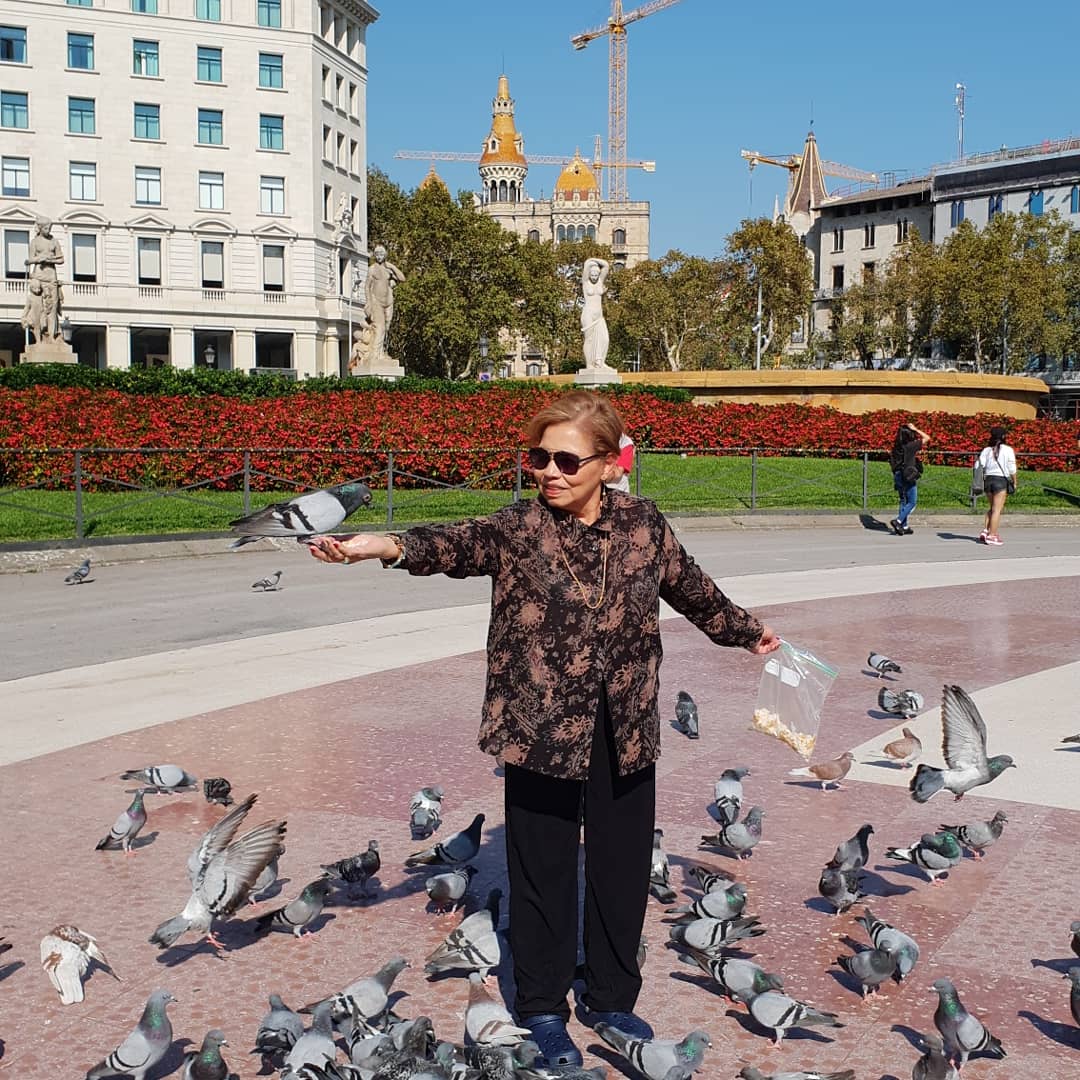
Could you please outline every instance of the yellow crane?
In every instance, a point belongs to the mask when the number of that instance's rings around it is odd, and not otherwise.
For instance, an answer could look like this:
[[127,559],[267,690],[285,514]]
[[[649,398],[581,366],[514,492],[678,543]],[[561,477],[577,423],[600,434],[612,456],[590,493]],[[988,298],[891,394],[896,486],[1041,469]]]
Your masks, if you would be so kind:
[[607,24],[574,36],[570,40],[574,50],[582,50],[592,41],[604,35],[609,36],[609,78],[607,199],[616,203],[625,203],[628,197],[626,169],[631,165],[627,160],[627,26],[673,5],[680,0],[652,0],[629,12],[624,13],[622,0],[611,0],[611,12]]
[[[759,164],[766,164],[786,168],[793,174],[799,169],[803,160],[803,154],[792,154],[785,157],[762,154],[756,151],[742,149],[740,152],[743,159],[747,160],[751,171]],[[877,174],[831,161],[821,160],[822,171],[825,175],[857,181],[875,183],[879,180]]]

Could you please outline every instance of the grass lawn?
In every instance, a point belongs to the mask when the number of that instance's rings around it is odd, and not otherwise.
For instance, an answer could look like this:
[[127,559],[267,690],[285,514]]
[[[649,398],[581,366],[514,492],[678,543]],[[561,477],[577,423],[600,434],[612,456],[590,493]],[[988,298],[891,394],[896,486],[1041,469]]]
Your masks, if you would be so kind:
[[[875,512],[895,510],[896,497],[887,463],[871,461],[867,466],[864,504],[862,460],[759,457],[754,471],[749,457],[680,457],[676,455],[644,454],[640,456],[641,492],[669,513],[745,513],[749,511],[790,511]],[[243,513],[241,492],[201,491],[154,499],[141,492],[84,492],[83,509],[87,537],[226,531],[230,519]],[[74,537],[74,494],[60,491],[15,491],[0,493],[0,543]],[[395,488],[393,492],[393,524],[452,520],[493,511],[511,500],[512,492],[433,488]],[[1017,493],[1009,499],[1009,510],[1023,512],[1080,512],[1080,474],[1020,472]],[[919,486],[919,511],[969,512],[970,471],[967,467],[927,466]],[[349,524],[377,529],[388,525],[386,487],[376,490],[374,506],[354,514]],[[293,491],[251,493],[252,508],[293,496]]]

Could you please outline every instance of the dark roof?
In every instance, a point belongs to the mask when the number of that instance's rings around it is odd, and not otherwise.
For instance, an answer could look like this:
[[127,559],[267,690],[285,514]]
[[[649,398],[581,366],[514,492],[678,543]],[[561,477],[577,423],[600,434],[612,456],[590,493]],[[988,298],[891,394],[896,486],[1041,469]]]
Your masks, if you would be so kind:
[[817,205],[817,209],[825,209],[837,206],[879,201],[884,199],[923,194],[929,195],[931,188],[931,181],[928,177],[887,187],[869,187],[857,193],[837,198],[828,198]]

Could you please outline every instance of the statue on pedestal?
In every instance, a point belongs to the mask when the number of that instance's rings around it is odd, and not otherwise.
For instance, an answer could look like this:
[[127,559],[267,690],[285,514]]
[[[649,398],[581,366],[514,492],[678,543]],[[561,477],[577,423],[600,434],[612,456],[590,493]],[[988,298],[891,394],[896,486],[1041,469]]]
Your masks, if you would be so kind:
[[369,265],[365,285],[365,314],[375,330],[369,356],[371,364],[378,366],[381,361],[389,360],[385,348],[386,337],[393,317],[394,301],[394,289],[396,284],[405,280],[404,274],[395,266],[387,261],[385,247],[380,244],[375,247],[373,254],[375,262]]
[[21,318],[22,325],[34,334],[35,344],[60,341],[61,336],[60,328],[63,300],[62,288],[55,268],[64,262],[63,247],[52,235],[50,219],[38,217],[35,235],[30,244],[26,264],[28,275],[26,303]]
[[609,270],[609,262],[599,258],[589,258],[584,263],[582,277],[582,287],[584,302],[581,314],[581,326],[584,337],[583,348],[586,370],[614,373],[615,369],[605,363],[609,345],[609,334],[602,308],[602,297],[606,289],[605,283]]

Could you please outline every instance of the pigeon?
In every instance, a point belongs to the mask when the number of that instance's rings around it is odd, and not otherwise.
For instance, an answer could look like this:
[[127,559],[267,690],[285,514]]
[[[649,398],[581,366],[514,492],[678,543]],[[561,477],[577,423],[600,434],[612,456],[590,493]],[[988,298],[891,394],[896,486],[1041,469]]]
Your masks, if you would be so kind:
[[673,903],[676,898],[676,893],[670,886],[670,872],[667,855],[662,846],[663,829],[655,828],[653,834],[649,887],[649,891],[662,903]]
[[387,963],[373,976],[361,978],[352,982],[341,991],[317,1002],[311,1003],[300,1009],[299,1013],[312,1013],[321,1006],[329,1006],[331,1017],[335,1023],[347,1022],[355,1014],[368,1021],[378,1018],[386,1011],[389,993],[398,974],[410,965],[403,957],[396,957]]
[[337,1048],[335,1044],[330,1005],[326,1002],[314,1010],[310,1028],[302,1033],[286,1055],[281,1077],[287,1077],[291,1075],[302,1076],[301,1068],[306,1065],[321,1065],[334,1062],[337,1056]]
[[672,942],[711,955],[716,955],[721,949],[734,945],[734,942],[764,935],[765,931],[756,917],[742,917],[728,920],[720,920],[710,918],[698,919],[688,923],[681,922],[671,926],[669,930],[669,937]]
[[266,866],[259,875],[254,884],[249,895],[249,902],[253,905],[258,904],[258,897],[267,892],[274,886],[277,881],[279,872],[279,858],[286,853],[286,846],[282,844],[279,852]]
[[986,751],[986,727],[974,702],[961,687],[946,685],[943,689],[941,712],[943,729],[943,752],[948,768],[940,769],[923,764],[919,765],[909,787],[915,801],[924,803],[941,789],[951,791],[958,799],[971,789],[989,783],[1008,768],[1017,766],[1009,755],[998,755],[988,759]]
[[410,827],[412,839],[416,841],[428,839],[440,825],[444,792],[442,786],[432,785],[419,790],[410,798]]
[[1080,1027],[1080,967],[1071,967],[1063,977],[1071,981],[1070,1001],[1070,1008],[1075,1023]]
[[909,862],[923,870],[927,875],[932,885],[943,884],[939,880],[939,876],[960,863],[963,855],[962,849],[956,836],[948,831],[934,834],[924,834],[919,842],[907,848],[888,847],[886,851],[886,857],[900,862]]
[[847,1070],[825,1073],[814,1071],[784,1072],[768,1075],[751,1066],[744,1066],[738,1075],[741,1080],[855,1080],[856,1075],[854,1070]]
[[502,892],[497,888],[490,891],[484,908],[465,917],[462,921],[426,959],[424,971],[430,975],[452,970],[477,971],[485,980],[491,969],[497,967],[501,959],[501,950],[497,930]]
[[831,904],[839,916],[865,897],[860,888],[861,871],[857,868],[842,869],[828,865],[822,871],[818,885],[818,893]]
[[1065,743],[1080,743],[1080,734],[1076,734],[1071,736],[1063,738],[1061,741]]
[[779,1044],[789,1029],[820,1026],[840,1028],[844,1026],[834,1014],[816,1009],[777,990],[770,990],[756,995],[740,995],[747,1004],[751,1015],[760,1026],[772,1030],[775,1042]]
[[278,1056],[285,1056],[304,1032],[303,1022],[299,1015],[287,1007],[279,995],[272,993],[269,997],[269,1010],[260,1023],[252,1052],[263,1055],[265,1065]]
[[189,856],[186,864],[189,881],[194,885],[203,864],[216,852],[222,850],[230,844],[239,828],[259,797],[256,793],[252,793],[216,823],[204,834],[199,843]]
[[298,898],[279,908],[259,916],[255,921],[256,932],[278,931],[292,933],[297,940],[302,937],[305,928],[318,919],[322,912],[327,898],[332,890],[332,883],[325,877],[321,877],[305,886]]
[[691,921],[703,918],[714,918],[720,920],[735,918],[741,915],[746,903],[746,887],[740,883],[735,883],[724,890],[716,890],[707,893],[701,898],[690,903],[666,909],[666,914],[679,914],[690,917],[681,921]]
[[912,1072],[912,1080],[959,1080],[959,1074],[952,1066],[943,1052],[943,1042],[937,1035],[927,1034],[922,1036],[926,1049],[922,1057],[916,1063]]
[[863,913],[855,919],[865,929],[871,942],[875,947],[893,956],[896,961],[895,979],[899,983],[912,971],[920,956],[919,946],[913,938],[875,916],[868,906]]
[[203,783],[204,797],[209,804],[217,804],[227,808],[235,802],[231,796],[231,784],[227,779],[221,777],[204,779]]
[[742,779],[751,774],[747,767],[737,767],[724,770],[714,786],[714,806],[718,822],[722,825],[730,824],[737,821],[740,812],[743,796]]
[[287,501],[272,504],[246,516],[232,520],[229,524],[241,537],[230,545],[231,551],[263,538],[293,538],[302,543],[317,535],[332,531],[361,506],[372,503],[372,493],[365,483],[353,482],[303,494]]
[[678,691],[675,707],[675,717],[673,725],[676,730],[694,740],[699,739],[699,720],[697,706],[690,694],[685,691]]
[[176,1000],[167,990],[156,990],[149,996],[138,1024],[122,1043],[102,1061],[86,1073],[86,1080],[97,1080],[117,1074],[130,1076],[134,1080],[144,1080],[146,1073],[164,1057],[172,1042],[172,1026],[167,1014],[167,1006]]
[[883,677],[886,673],[902,673],[902,669],[900,665],[886,656],[872,651],[867,658],[867,666],[874,670],[879,678]]
[[881,710],[888,713],[910,719],[918,715],[924,708],[924,700],[921,694],[912,690],[893,691],[885,687],[880,687],[878,695],[878,705]]
[[[446,1075],[441,1071],[433,1072],[434,1064],[427,1058],[434,1039],[433,1025],[429,1017],[421,1016],[402,1028],[399,1045],[395,1042],[376,1058],[376,1067],[371,1080],[441,1080]],[[350,1072],[349,1076],[358,1076],[356,1072]]]
[[259,579],[251,585],[252,590],[269,591],[278,591],[279,587],[279,582],[283,572],[277,569],[273,574]]
[[799,777],[808,777],[816,780],[820,783],[822,792],[827,791],[830,784],[838,788],[848,773],[854,760],[854,755],[849,751],[844,753],[838,758],[830,761],[795,769],[789,771],[788,775]]
[[723,890],[728,888],[734,880],[730,875],[722,871],[713,871],[701,865],[696,865],[690,869],[689,874],[697,881],[699,886],[704,893],[708,893],[718,889]]
[[68,585],[76,585],[84,583],[88,578],[91,567],[91,560],[88,556],[79,566],[65,577],[64,583]]
[[942,824],[940,828],[957,836],[963,847],[971,851],[975,859],[981,859],[985,850],[999,839],[1008,820],[1006,814],[999,809],[991,820],[977,822],[956,826]]
[[194,789],[198,783],[197,779],[179,766],[172,764],[145,767],[141,769],[129,770],[122,773],[120,779],[136,781],[147,789],[147,793],[167,794]]
[[444,912],[452,909],[462,901],[472,879],[477,874],[477,869],[470,865],[455,868],[451,871],[428,878],[425,883],[426,892],[438,911]]
[[771,989],[781,990],[784,984],[779,976],[765,972],[761,967],[749,960],[728,956],[715,956],[695,950],[679,954],[679,961],[696,966],[711,977],[729,999],[738,1000],[737,995],[741,993],[756,994]]
[[859,869],[865,866],[869,858],[868,839],[875,831],[870,823],[863,824],[854,836],[838,845],[835,854],[826,866],[842,870]]
[[231,1074],[221,1054],[221,1047],[228,1045],[224,1033],[218,1029],[211,1029],[205,1035],[200,1050],[188,1053],[182,1080],[228,1080]]
[[496,1045],[515,1046],[533,1033],[527,1028],[515,1026],[512,1017],[503,1004],[494,1000],[488,992],[479,973],[473,971],[469,976],[469,995],[465,1015],[465,1027],[469,1038],[479,1045]]
[[3,937],[0,937],[0,955],[1,955],[11,949],[13,946],[11,942],[7,942]]
[[738,859],[748,858],[761,838],[762,819],[766,815],[762,807],[754,806],[748,812],[742,822],[737,822],[726,825],[715,836],[702,836],[702,846],[727,848],[733,851]]
[[148,817],[143,802],[146,789],[135,790],[133,800],[126,810],[121,813],[109,832],[96,846],[96,850],[115,850],[122,849],[125,855],[133,856],[136,854],[131,845],[145,824]]
[[[65,1005],[81,1002],[84,998],[82,978],[94,960],[119,981],[93,936],[85,933],[73,925],[58,925],[42,938],[40,945],[40,956],[42,967],[60,996],[61,1003]],[[6,950],[0,945],[0,953]]]
[[378,840],[371,839],[366,851],[330,864],[324,864],[320,867],[329,875],[349,885],[349,894],[353,896],[353,886],[360,885],[361,896],[368,896],[367,882],[378,873],[381,863]]
[[902,737],[891,741],[884,746],[882,753],[891,760],[899,763],[906,768],[912,767],[921,755],[922,751],[922,742],[906,725],[902,730]]
[[835,961],[841,968],[857,980],[864,1000],[870,995],[877,995],[881,983],[888,980],[897,970],[897,958],[879,947],[859,951],[849,956],[840,956]]
[[1071,939],[1071,947],[1074,954],[1080,957],[1080,921],[1075,921],[1070,925]]
[[971,1052],[984,1052],[990,1057],[1003,1058],[1007,1056],[1001,1042],[986,1029],[983,1023],[965,1009],[952,982],[946,978],[941,978],[932,983],[932,989],[937,992],[939,1000],[934,1016],[935,1024],[941,1034],[946,1052],[951,1056],[959,1055],[958,1068],[962,1070]]
[[468,829],[454,834],[445,841],[437,843],[431,847],[413,854],[406,859],[405,866],[410,867],[425,865],[460,865],[471,861],[479,851],[482,827],[486,817],[482,813],[476,815]]
[[708,1034],[699,1030],[692,1031],[680,1040],[643,1039],[631,1037],[613,1026],[603,1023],[597,1023],[594,1029],[601,1039],[615,1050],[650,1080],[666,1080],[675,1068],[688,1075],[701,1067],[705,1051],[713,1045]]

